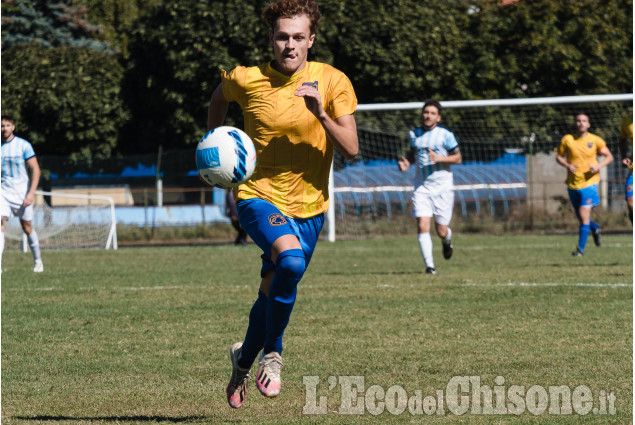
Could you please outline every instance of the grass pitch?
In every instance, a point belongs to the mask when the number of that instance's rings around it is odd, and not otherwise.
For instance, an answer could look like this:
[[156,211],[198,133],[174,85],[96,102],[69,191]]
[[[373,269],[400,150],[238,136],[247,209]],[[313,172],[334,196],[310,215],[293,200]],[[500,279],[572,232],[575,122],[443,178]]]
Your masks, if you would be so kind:
[[[454,236],[455,256],[449,261],[443,260],[439,241],[434,239],[437,276],[425,275],[415,236],[330,243],[320,242],[298,291],[298,298],[285,339],[282,395],[274,399],[264,399],[250,381],[245,407],[232,411],[224,398],[230,371],[228,346],[244,337],[249,311],[257,293],[260,251],[257,247],[211,246],[44,252],[45,273],[33,274],[30,254],[4,252],[2,284],[2,422],[6,424],[65,423],[417,423],[632,423],[633,391],[633,251],[631,235],[605,235],[603,247],[588,246],[585,258],[572,258],[576,236]],[[522,414],[453,414],[445,403],[442,415],[430,407],[438,392],[445,392],[453,378],[470,376],[507,397],[503,406]],[[535,386],[548,390],[550,386],[589,387],[593,410],[584,415],[530,411],[528,405],[541,397]],[[511,386],[524,387],[523,405],[509,403]],[[365,386],[353,398],[345,386],[362,378]],[[426,410],[401,403],[418,397],[427,400]],[[345,414],[350,400],[363,410],[361,414]],[[326,414],[303,414],[307,408],[326,408]],[[614,395],[615,414],[609,414],[606,402]],[[474,386],[460,394],[470,399]],[[311,394],[309,382],[320,381]]]

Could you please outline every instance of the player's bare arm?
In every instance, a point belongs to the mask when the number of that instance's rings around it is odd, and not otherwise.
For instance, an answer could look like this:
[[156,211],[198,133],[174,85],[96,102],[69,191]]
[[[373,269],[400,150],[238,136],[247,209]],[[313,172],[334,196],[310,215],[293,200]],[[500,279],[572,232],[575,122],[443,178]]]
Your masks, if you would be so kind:
[[333,120],[326,112],[323,107],[321,97],[318,90],[310,86],[301,86],[296,90],[295,95],[303,98],[306,106],[312,114],[316,116],[321,123],[327,135],[337,150],[347,159],[351,159],[359,152],[359,146],[356,127],[356,123],[353,115],[346,115]]
[[619,147],[620,157],[622,158],[621,162],[623,167],[629,168],[631,164],[631,159],[628,155],[628,148],[627,141],[625,138],[621,137],[619,141]]
[[[207,127],[208,131],[212,129],[223,125],[225,120],[229,104],[222,91],[222,86],[220,83],[214,91],[211,97],[208,112]],[[199,180],[209,187],[221,187],[219,186],[212,185],[199,175]]]
[[30,188],[25,197],[23,202],[23,206],[28,206],[34,203],[35,197],[35,192],[39,184],[39,180],[41,175],[41,171],[36,157],[32,157],[26,161],[26,165],[30,173]]
[[406,155],[402,156],[402,158],[398,161],[398,165],[401,172],[405,172],[409,168],[412,163],[414,163],[414,149],[411,148]]
[[569,172],[574,173],[577,169],[575,165],[568,163],[566,159],[562,156],[561,155],[557,155],[556,157],[556,161],[562,166],[568,170]]
[[221,84],[219,84],[214,91],[211,97],[208,112],[207,128],[210,130],[219,126],[223,125],[225,120],[229,104],[225,97],[223,93]]
[[614,158],[609,149],[605,146],[597,152],[603,156],[603,160],[597,164],[591,164],[589,168],[592,173],[598,173],[601,168],[606,166],[612,162],[613,162]]
[[448,152],[448,156],[442,156],[435,153],[432,149],[428,149],[429,153],[429,159],[434,162],[438,163],[459,164],[462,162],[462,157],[458,147]]

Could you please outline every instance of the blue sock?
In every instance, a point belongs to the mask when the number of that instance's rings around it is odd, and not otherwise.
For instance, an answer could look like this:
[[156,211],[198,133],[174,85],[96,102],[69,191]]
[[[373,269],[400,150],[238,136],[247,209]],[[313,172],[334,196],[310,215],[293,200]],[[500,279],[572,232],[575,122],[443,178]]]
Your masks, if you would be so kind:
[[252,307],[249,317],[249,324],[242,348],[238,364],[241,368],[250,368],[264,344],[266,329],[265,329],[267,305],[267,297],[259,290],[257,299]]
[[583,252],[584,252],[588,237],[590,233],[590,225],[581,224],[579,230],[579,235],[578,248]]
[[285,329],[288,324],[292,309],[296,298],[297,286],[303,275],[306,268],[305,253],[300,249],[292,249],[281,252],[276,260],[275,274],[270,289],[266,314],[266,334],[263,351],[265,355],[273,351],[282,354],[282,338]]
[[599,227],[595,222],[591,221],[590,222],[590,227],[592,232],[596,232],[599,228]]

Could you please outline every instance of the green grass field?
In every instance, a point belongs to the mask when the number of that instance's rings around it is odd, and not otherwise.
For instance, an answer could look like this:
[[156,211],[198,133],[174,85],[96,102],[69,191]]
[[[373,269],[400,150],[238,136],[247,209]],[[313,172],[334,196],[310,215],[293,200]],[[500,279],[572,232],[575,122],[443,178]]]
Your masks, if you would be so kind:
[[[123,248],[117,251],[44,251],[45,274],[32,274],[32,256],[13,251],[4,253],[2,281],[2,420],[3,424],[170,423],[632,423],[633,399],[633,240],[631,235],[605,235],[601,249],[590,244],[583,259],[570,256],[576,236],[455,236],[455,257],[445,262],[435,239],[436,276],[425,275],[415,236],[319,244],[311,264],[299,288],[298,299],[285,338],[282,395],[266,400],[250,381],[245,407],[232,411],[224,398],[230,371],[228,346],[244,336],[249,311],[257,293],[260,250],[253,244],[245,248],[230,246]],[[522,387],[527,406],[550,386],[566,386],[572,391],[586,385],[592,392],[592,400],[576,408],[603,409],[596,414],[557,414],[527,409],[520,415],[452,414],[446,398],[443,416],[404,407],[403,398],[436,400],[438,391],[450,394],[449,383],[466,376],[479,377],[481,386],[497,387],[509,408],[509,388]],[[353,398],[361,397],[362,414],[344,414],[352,393],[344,387],[363,376],[364,386]],[[601,403],[614,396],[615,414],[605,414]],[[303,415],[305,407],[326,408],[326,414]],[[473,386],[460,394],[469,400]]]

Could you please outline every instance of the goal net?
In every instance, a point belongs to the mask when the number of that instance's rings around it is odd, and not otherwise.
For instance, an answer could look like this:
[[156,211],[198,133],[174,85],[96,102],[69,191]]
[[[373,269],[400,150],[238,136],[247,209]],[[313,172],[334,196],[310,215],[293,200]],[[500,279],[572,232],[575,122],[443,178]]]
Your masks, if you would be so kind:
[[[117,249],[116,219],[113,199],[105,196],[88,195],[53,192],[36,191],[36,199],[34,205],[34,217],[32,223],[37,233],[41,249],[103,248],[108,249]],[[5,230],[6,249],[21,249],[26,250],[26,242],[18,218],[9,218]]]
[[[532,189],[531,169],[532,159],[538,155],[553,155],[563,136],[575,132],[574,115],[579,112],[585,112],[590,118],[592,132],[605,140],[615,159],[603,177],[608,186],[605,195],[610,202],[618,201],[623,203],[623,182],[627,172],[620,163],[618,146],[621,120],[628,115],[632,115],[633,94],[474,101],[444,101],[441,125],[453,131],[459,143],[464,163],[452,166],[455,188],[455,218],[488,215],[497,219],[506,218],[526,208],[528,196]],[[409,103],[359,105],[356,114],[360,147],[360,155],[348,162],[337,151],[334,158],[332,185],[331,209],[327,218],[328,239],[370,237],[378,235],[403,234],[414,232],[410,196],[413,189],[414,167],[402,174],[398,169],[397,160],[409,150],[408,130],[420,126],[420,115],[423,102]],[[554,181],[540,184],[557,184],[564,188],[563,177]],[[549,165],[557,166],[554,159]]]

